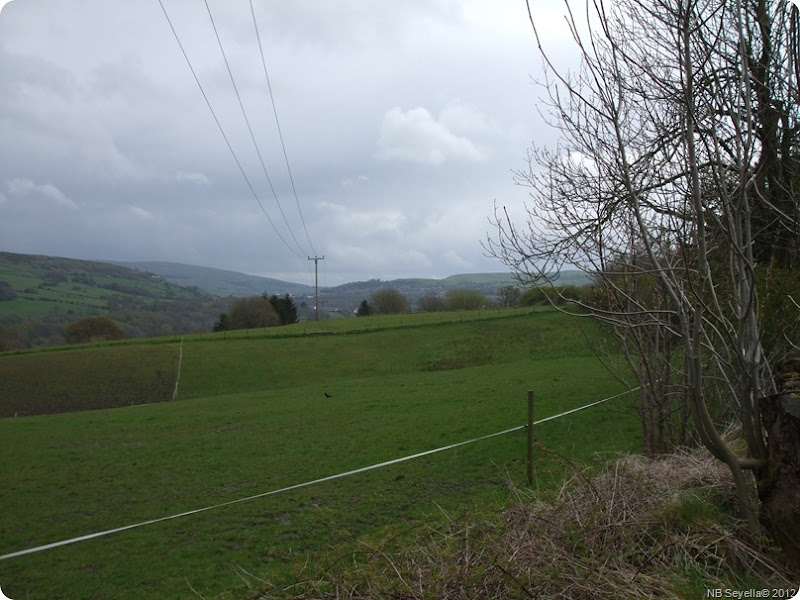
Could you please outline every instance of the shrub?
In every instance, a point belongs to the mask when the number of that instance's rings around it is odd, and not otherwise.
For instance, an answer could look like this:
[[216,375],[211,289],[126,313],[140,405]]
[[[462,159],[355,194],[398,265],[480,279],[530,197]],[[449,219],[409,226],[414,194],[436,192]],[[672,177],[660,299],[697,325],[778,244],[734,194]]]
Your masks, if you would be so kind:
[[384,288],[375,291],[372,295],[372,301],[371,305],[373,313],[382,314],[391,314],[408,312],[409,308],[409,302],[402,293],[393,288]]
[[15,292],[13,288],[6,282],[0,280],[0,301],[12,300],[17,297]]
[[436,312],[445,310],[445,303],[443,297],[432,294],[421,297],[418,302],[418,309],[422,312]]
[[453,289],[446,292],[445,305],[448,310],[475,310],[489,305],[490,303],[486,297],[479,291],[470,289]]
[[498,301],[500,306],[507,308],[514,308],[519,306],[523,292],[517,287],[513,285],[502,286],[498,291]]
[[281,324],[280,318],[269,300],[260,296],[256,296],[238,299],[231,308],[228,318],[228,329],[244,329],[277,326]]
[[65,330],[65,338],[68,343],[84,343],[93,341],[108,340],[116,340],[125,338],[125,332],[120,325],[107,317],[86,317],[67,326]]

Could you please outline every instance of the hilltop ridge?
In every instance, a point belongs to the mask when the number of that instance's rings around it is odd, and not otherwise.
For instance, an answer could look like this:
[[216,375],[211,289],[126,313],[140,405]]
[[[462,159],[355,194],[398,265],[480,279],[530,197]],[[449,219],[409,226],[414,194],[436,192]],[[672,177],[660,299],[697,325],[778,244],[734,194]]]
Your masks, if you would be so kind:
[[[369,298],[372,293],[381,288],[392,287],[402,292],[413,305],[422,296],[433,294],[442,295],[451,289],[464,288],[478,290],[490,299],[496,297],[499,287],[518,284],[510,272],[456,274],[443,278],[402,278],[390,280],[374,279],[350,282],[334,286],[321,286],[320,291],[325,309],[348,313],[357,308],[361,300]],[[194,286],[205,292],[221,296],[244,296],[257,295],[264,292],[281,295],[288,293],[294,297],[313,300],[314,286],[221,269],[169,262],[114,262],[117,264],[157,274],[172,283],[184,286]],[[565,284],[580,286],[590,283],[588,277],[580,271],[565,271],[559,280]]]

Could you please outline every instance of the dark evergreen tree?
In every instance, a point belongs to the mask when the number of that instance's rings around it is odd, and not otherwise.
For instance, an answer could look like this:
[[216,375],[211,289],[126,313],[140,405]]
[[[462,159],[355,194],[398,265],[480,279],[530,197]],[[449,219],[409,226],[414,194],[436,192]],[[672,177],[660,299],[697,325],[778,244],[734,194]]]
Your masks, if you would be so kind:
[[372,311],[371,307],[365,298],[360,304],[356,312],[356,316],[366,316],[370,315]]
[[225,313],[221,313],[218,320],[215,323],[213,329],[214,332],[223,331],[230,329],[228,315]]
[[279,316],[281,325],[285,325],[299,322],[298,319],[297,307],[291,297],[287,292],[282,298],[274,294],[268,297],[266,291],[262,296],[263,298],[268,300]]

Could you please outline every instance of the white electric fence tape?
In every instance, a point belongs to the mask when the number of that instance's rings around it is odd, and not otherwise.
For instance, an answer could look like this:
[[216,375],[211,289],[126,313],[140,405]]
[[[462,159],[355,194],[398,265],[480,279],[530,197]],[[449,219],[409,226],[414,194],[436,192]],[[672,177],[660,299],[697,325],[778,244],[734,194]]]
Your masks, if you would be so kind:
[[181,336],[181,340],[179,354],[179,360],[178,364],[176,380],[172,400],[174,400],[177,398],[178,391],[178,387],[180,378],[182,362],[183,348],[183,336]]
[[[146,521],[68,539],[11,553],[0,555],[0,561],[92,539],[127,530],[191,515],[292,490],[301,488],[396,464],[473,443],[527,428],[526,424],[483,436],[403,457],[301,483],[278,489],[218,504]],[[619,397],[639,389],[635,389],[574,409],[536,421],[532,424],[536,425],[586,409]]]

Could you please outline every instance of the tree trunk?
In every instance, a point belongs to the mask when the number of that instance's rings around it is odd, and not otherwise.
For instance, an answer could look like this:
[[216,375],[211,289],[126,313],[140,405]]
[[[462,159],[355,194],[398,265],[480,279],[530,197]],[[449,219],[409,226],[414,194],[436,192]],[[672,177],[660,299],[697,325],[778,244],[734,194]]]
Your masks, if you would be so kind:
[[782,384],[781,393],[761,398],[761,413],[763,426],[767,434],[768,466],[760,474],[758,485],[759,497],[761,501],[761,520],[783,549],[789,564],[795,572],[800,572],[800,355],[796,355],[785,363],[780,375]]

